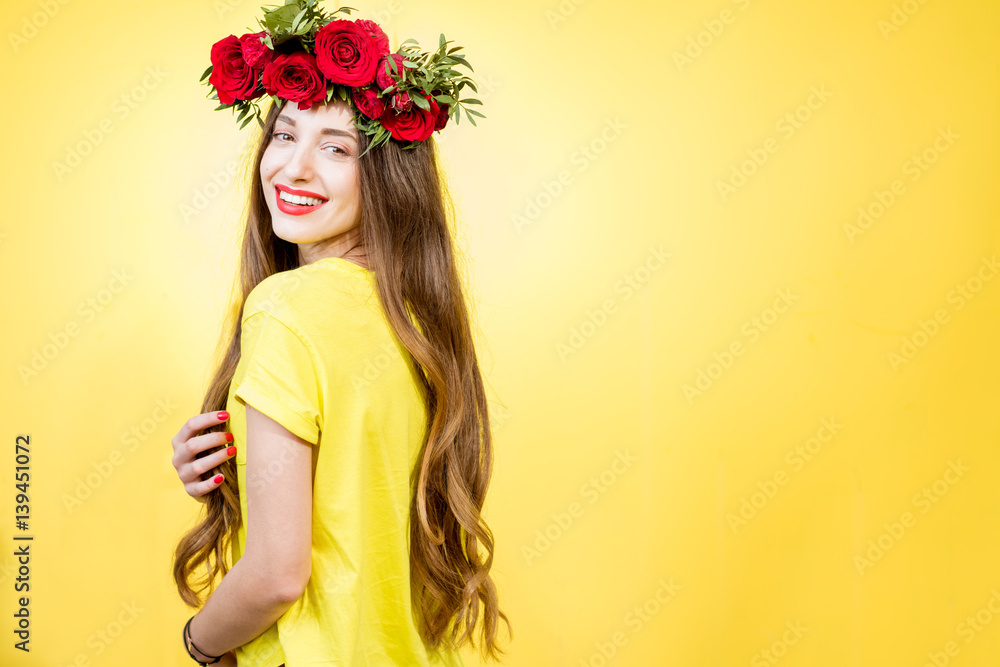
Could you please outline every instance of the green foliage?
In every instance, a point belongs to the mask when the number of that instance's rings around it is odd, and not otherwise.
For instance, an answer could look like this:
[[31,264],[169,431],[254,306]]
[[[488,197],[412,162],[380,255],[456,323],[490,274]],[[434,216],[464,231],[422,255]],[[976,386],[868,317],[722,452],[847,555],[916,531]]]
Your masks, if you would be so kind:
[[298,39],[306,53],[314,53],[315,30],[331,21],[338,19],[341,12],[349,16],[350,12],[358,10],[350,7],[342,7],[328,13],[319,7],[319,0],[286,0],[284,5],[279,6],[263,7],[264,19],[258,19],[260,28],[268,33],[264,41],[273,50],[278,45],[291,39]]

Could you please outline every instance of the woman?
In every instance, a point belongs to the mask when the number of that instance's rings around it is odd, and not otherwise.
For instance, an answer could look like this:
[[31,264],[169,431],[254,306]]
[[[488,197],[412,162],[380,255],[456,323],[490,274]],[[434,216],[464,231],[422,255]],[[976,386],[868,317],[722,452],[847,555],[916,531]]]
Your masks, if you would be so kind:
[[[201,663],[225,653],[221,663],[264,667],[343,664],[463,665],[458,647],[471,639],[477,621],[482,620],[482,656],[497,659],[497,617],[504,619],[490,575],[494,540],[480,513],[489,481],[492,455],[487,402],[453,254],[432,138],[407,149],[390,140],[367,152],[371,138],[352,124],[353,106],[335,97],[304,109],[288,102],[268,108],[254,166],[240,272],[242,309],[233,311],[227,347],[201,408],[173,438],[175,468],[188,493],[205,503],[208,517],[181,540],[175,553],[174,576],[183,599],[193,607],[220,571],[224,577],[184,633],[191,655]],[[203,568],[208,574],[192,589],[188,579]],[[215,467],[221,474],[203,479]]]

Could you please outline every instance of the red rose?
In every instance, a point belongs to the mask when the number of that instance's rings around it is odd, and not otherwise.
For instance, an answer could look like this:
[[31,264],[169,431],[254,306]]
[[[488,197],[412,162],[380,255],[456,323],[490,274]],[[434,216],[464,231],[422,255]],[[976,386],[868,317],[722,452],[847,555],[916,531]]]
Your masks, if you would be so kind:
[[382,115],[385,109],[385,104],[382,99],[378,97],[378,92],[368,86],[364,88],[352,88],[351,95],[355,105],[363,114],[369,118],[376,119]]
[[[379,59],[375,76],[375,81],[380,92],[394,85],[401,79],[404,67],[409,68],[403,65],[404,56],[401,54],[388,54]],[[396,68],[396,73],[392,73],[391,67],[388,63],[388,58],[392,58],[395,62]]]
[[402,92],[393,93],[390,98],[390,105],[396,112],[407,111],[412,107],[412,101],[408,92],[404,91]]
[[429,96],[424,96],[428,99],[430,106],[430,111],[426,111],[413,104],[409,110],[397,114],[392,108],[387,108],[380,120],[382,125],[389,130],[393,138],[406,141],[423,141],[430,137],[434,131],[439,108],[435,100]]
[[222,104],[231,105],[237,100],[246,100],[258,97],[261,93],[257,88],[257,73],[243,58],[240,41],[233,34],[215,43],[211,48],[212,71],[208,81],[214,87]]
[[257,72],[261,72],[268,62],[272,61],[274,57],[274,52],[260,39],[266,35],[266,32],[262,31],[261,32],[244,34],[240,38],[241,50],[244,60]]
[[349,86],[364,86],[371,82],[375,74],[375,68],[379,60],[380,52],[375,40],[365,28],[350,20],[334,20],[321,27],[317,32],[315,38],[315,50],[317,66],[329,81]]
[[299,102],[298,107],[301,111],[310,108],[314,103],[325,100],[327,85],[321,72],[317,69],[315,56],[302,51],[297,51],[290,54],[280,54],[264,67],[262,78],[263,84],[267,93],[289,101]]
[[435,128],[436,131],[444,128],[448,122],[449,118],[449,103],[439,103],[439,110],[436,121]]
[[381,56],[389,53],[389,40],[386,34],[378,24],[372,21],[365,19],[357,19],[355,22],[366,30],[373,39],[376,45],[378,54]]

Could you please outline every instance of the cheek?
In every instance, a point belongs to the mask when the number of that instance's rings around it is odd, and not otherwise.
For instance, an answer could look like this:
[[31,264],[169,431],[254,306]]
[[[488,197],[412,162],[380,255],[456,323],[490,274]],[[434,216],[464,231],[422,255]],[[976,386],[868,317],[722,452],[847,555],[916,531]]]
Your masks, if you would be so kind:
[[269,146],[265,151],[261,158],[260,173],[262,180],[266,182],[277,170],[277,166],[274,153]]
[[356,168],[348,176],[345,183],[345,190],[349,195],[350,199],[356,203],[360,203],[360,183]]

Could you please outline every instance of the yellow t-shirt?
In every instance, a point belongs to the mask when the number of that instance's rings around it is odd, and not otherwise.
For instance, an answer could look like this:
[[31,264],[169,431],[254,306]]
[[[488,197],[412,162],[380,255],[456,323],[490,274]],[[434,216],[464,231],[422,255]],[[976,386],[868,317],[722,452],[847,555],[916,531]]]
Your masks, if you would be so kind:
[[[331,257],[267,277],[249,293],[242,315],[241,355],[226,403],[234,439],[239,487],[246,489],[246,402],[314,446],[312,569],[304,594],[268,630],[236,650],[239,667],[306,667],[314,665],[430,665],[465,667],[460,652],[452,650],[427,651],[419,635],[410,602],[409,537],[410,476],[427,425],[422,391],[415,367],[381,311],[373,272],[347,260]],[[233,563],[241,557],[246,540],[247,517],[246,494],[241,492],[242,526],[233,549]]]

